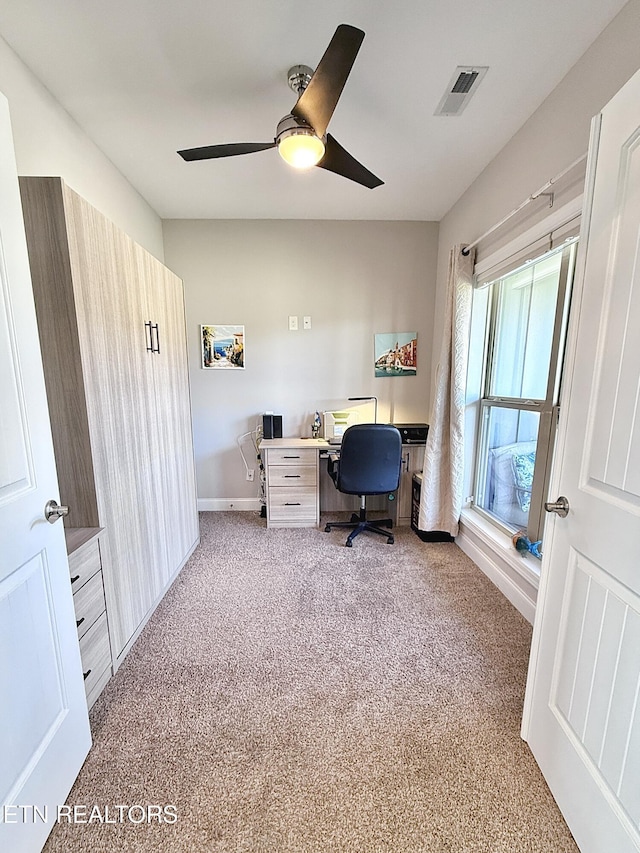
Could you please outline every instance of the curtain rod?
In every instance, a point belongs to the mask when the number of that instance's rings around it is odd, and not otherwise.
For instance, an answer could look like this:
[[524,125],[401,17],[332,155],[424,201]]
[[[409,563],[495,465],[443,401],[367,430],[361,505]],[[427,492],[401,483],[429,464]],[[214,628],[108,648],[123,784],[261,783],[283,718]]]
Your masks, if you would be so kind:
[[530,203],[538,198],[542,195],[561,178],[565,175],[580,163],[587,158],[587,154],[585,153],[554,177],[545,183],[542,187],[532,194],[523,202],[473,242],[467,245],[462,251],[463,255],[468,256],[472,248],[476,247],[479,243],[508,221]]

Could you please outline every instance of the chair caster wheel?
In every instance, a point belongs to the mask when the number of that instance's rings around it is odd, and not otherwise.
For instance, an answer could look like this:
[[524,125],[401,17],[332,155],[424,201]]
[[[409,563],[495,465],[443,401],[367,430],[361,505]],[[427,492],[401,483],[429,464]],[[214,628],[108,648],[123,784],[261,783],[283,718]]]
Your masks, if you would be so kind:
[[393,537],[389,537],[387,541],[387,544],[392,545],[394,544],[394,539]]
[[331,530],[331,528],[329,524],[328,523],[325,527],[324,532],[330,532]]
[[389,521],[386,521],[385,526],[389,528],[390,530],[393,526],[393,522],[391,520],[387,520]]
[[348,540],[345,543],[345,547],[347,547],[351,548],[352,546],[352,541]]
[[359,515],[352,513],[351,518],[351,522],[353,523],[357,523],[361,520],[360,519]]

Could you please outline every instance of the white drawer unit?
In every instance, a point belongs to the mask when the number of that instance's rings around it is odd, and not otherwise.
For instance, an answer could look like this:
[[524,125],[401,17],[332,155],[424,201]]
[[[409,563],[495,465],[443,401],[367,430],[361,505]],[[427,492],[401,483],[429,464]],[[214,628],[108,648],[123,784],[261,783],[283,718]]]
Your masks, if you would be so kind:
[[316,524],[317,501],[317,492],[315,486],[311,488],[271,488],[268,512],[268,520],[272,523],[268,526],[274,526],[279,523],[294,522],[307,522],[311,525]]
[[318,451],[316,447],[304,446],[305,439],[274,439],[261,442],[261,453],[265,469],[266,485],[267,527],[310,527],[319,526]]
[[301,448],[289,448],[270,447],[268,449],[270,465],[287,465],[291,466],[310,465],[315,465],[317,456],[317,450],[305,447]]
[[315,487],[316,483],[316,465],[314,463],[306,465],[269,465],[268,471],[269,485],[272,487],[294,488],[301,487]]
[[92,706],[112,674],[112,665],[101,561],[100,544],[103,533],[102,529],[83,528],[66,530],[69,566],[85,687],[88,707]]
[[80,649],[84,681],[88,707],[92,706],[111,676],[111,656],[107,626],[106,612],[103,612],[99,618],[80,640]]
[[69,560],[72,588],[74,594],[94,575],[101,570],[101,562],[98,538],[88,541],[76,551],[69,553]]
[[106,609],[102,578],[102,572],[98,571],[74,594],[74,604],[79,640],[88,631]]

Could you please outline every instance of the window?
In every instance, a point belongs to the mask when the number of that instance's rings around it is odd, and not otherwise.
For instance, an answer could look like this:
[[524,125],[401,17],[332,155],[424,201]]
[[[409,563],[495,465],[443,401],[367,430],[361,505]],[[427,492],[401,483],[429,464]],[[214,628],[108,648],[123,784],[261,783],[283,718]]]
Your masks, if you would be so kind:
[[508,531],[525,530],[531,542],[541,539],[544,523],[543,504],[546,496],[556,431],[562,357],[567,321],[569,296],[574,267],[576,244],[574,240],[489,283],[482,390],[478,408],[479,424],[475,466],[474,506]]

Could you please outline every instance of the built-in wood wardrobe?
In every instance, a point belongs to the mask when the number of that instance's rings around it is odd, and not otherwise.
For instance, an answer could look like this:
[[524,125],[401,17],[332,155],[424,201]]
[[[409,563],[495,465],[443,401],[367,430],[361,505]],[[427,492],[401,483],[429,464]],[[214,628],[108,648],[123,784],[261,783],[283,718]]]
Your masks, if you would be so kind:
[[58,178],[20,178],[21,193],[60,490],[60,503],[70,507],[65,523],[79,637],[88,701],[91,705],[125,655],[174,578],[196,546],[199,536],[196,501],[182,281]]

